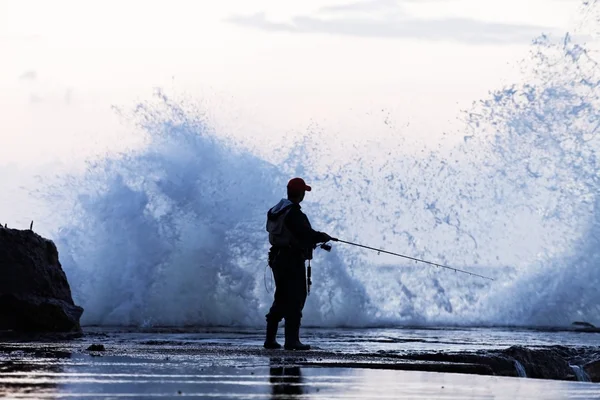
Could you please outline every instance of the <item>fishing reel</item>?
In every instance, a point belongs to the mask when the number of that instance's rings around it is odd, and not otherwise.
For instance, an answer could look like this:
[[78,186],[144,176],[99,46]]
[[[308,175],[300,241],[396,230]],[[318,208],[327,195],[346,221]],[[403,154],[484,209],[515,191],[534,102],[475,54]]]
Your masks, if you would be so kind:
[[326,243],[321,243],[320,245],[318,244],[314,246],[314,250],[315,249],[318,247],[328,252],[330,252],[332,250],[332,246]]
[[332,250],[332,246],[326,243],[322,243],[319,247],[324,250],[328,252],[330,252]]

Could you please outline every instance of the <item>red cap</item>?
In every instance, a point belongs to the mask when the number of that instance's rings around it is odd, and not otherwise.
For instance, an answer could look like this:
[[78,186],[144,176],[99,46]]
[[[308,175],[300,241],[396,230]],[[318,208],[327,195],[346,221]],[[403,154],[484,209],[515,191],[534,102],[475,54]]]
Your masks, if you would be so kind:
[[296,193],[300,193],[306,191],[310,191],[313,189],[309,186],[308,186],[302,178],[292,178],[288,183],[287,188],[292,192]]

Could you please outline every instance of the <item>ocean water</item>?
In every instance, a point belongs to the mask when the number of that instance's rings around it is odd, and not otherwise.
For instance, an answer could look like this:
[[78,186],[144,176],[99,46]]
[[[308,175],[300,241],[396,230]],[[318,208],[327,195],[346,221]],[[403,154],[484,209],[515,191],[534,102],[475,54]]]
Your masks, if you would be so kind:
[[[469,352],[501,349],[514,345],[542,348],[558,344],[583,349],[598,348],[600,338],[599,334],[568,332],[546,332],[517,329],[485,328],[465,328],[341,329],[311,328],[303,330],[303,338],[317,348],[310,352],[268,351],[261,348],[264,330],[255,328],[117,328],[96,327],[85,329],[86,336],[78,339],[25,342],[0,340],[0,396],[11,398],[85,398],[158,397],[171,398],[181,396],[209,398],[341,398],[381,398],[534,399],[600,398],[598,383],[588,383],[580,365],[574,360],[572,381],[528,379],[523,366],[515,359],[515,376],[511,377],[418,371],[425,368],[414,361],[413,367],[407,367],[411,359],[385,358],[386,353],[396,356],[445,352]],[[93,343],[101,343],[105,351],[91,352],[86,349]]]
[[579,319],[600,325],[600,242],[600,213],[598,153],[600,149],[600,71],[597,64],[599,3],[595,0],[582,5],[582,21],[562,38],[539,37],[532,42],[530,57],[522,61],[523,81],[495,89],[462,115],[461,144],[416,153],[405,149],[401,137],[388,141],[374,141],[359,148],[322,140],[327,133],[309,130],[304,137],[266,157],[213,127],[205,111],[186,99],[159,89],[154,97],[123,112],[124,121],[145,135],[143,147],[88,162],[84,174],[62,174],[37,190],[58,220],[53,234],[77,304],[84,306],[83,324],[134,326],[261,326],[272,297],[270,272],[266,267],[267,242],[264,228],[266,211],[284,195],[285,182],[292,176],[301,175],[315,188],[303,206],[316,228],[338,237],[494,277],[489,281],[336,243],[331,253],[318,251],[313,262],[313,287],[305,309],[304,325],[324,327],[459,326],[566,326]]
[[[395,399],[399,398],[426,399],[436,398],[477,400],[482,399],[598,399],[600,395],[596,385],[577,382],[521,380],[512,378],[449,374],[439,374],[431,372],[333,368],[264,367],[247,370],[232,368],[214,368],[200,369],[190,365],[171,372],[159,371],[151,365],[130,365],[123,360],[112,359],[93,372],[67,372],[85,370],[87,366],[68,367],[65,372],[7,373],[0,378],[0,393],[14,399],[35,398],[88,398],[92,399],[113,398],[171,398],[184,397],[222,399],[281,399],[300,398],[323,399]],[[73,362],[84,363],[88,361],[75,358]],[[132,367],[137,368],[137,372],[132,372]]]

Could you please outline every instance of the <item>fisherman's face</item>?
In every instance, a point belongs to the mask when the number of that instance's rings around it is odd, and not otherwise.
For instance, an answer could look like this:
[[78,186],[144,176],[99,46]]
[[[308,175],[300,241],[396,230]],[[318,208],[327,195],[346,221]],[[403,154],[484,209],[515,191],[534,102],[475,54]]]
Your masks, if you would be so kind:
[[304,191],[300,193],[292,198],[291,196],[290,199],[290,200],[298,204],[301,203],[304,199],[305,195],[305,191]]

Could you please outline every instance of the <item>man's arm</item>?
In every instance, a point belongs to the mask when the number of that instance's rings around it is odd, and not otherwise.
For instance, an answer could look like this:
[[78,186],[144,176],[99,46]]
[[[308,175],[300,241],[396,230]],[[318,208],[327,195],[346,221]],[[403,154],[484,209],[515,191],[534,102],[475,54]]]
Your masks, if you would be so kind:
[[325,233],[316,231],[312,229],[306,216],[298,209],[293,208],[288,214],[285,221],[286,226],[291,232],[296,240],[300,242],[303,247],[312,247],[318,243],[330,241],[331,237]]

